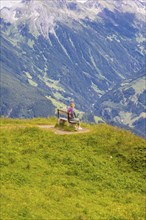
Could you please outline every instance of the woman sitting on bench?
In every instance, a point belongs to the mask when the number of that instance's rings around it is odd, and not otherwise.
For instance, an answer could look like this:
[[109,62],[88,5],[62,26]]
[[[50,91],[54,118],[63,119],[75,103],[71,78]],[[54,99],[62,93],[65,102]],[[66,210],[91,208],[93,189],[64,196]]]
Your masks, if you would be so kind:
[[82,128],[80,126],[80,122],[79,117],[78,119],[74,111],[75,104],[74,101],[71,101],[70,105],[67,110],[69,114],[69,121],[71,121],[74,125],[75,123],[75,129],[78,130],[82,130]]

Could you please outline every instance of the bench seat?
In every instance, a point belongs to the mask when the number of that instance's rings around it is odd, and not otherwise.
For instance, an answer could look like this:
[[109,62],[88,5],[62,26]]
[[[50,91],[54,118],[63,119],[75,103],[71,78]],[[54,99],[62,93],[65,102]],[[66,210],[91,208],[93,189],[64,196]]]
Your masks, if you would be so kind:
[[63,123],[68,122],[68,126],[70,124],[75,124],[79,125],[79,121],[73,120],[71,120],[69,116],[69,112],[65,110],[59,109],[57,109],[58,115],[58,124],[59,124]]
[[80,121],[69,120],[69,123],[74,124],[78,124],[79,122]]
[[68,121],[68,119],[63,117],[58,118],[61,120]]

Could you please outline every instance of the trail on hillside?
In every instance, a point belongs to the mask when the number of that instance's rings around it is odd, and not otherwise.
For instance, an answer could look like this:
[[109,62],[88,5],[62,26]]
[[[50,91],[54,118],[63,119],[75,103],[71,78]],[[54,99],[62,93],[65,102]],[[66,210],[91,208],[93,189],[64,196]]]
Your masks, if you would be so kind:
[[[69,131],[61,130],[57,128],[54,127],[54,125],[31,125],[31,127],[37,127],[43,129],[47,129],[51,130],[56,134],[64,135],[65,134],[69,135],[70,134],[86,133],[90,131],[89,129],[83,128],[81,129],[83,130],[73,131]],[[0,129],[7,128],[11,129],[20,128],[26,128],[29,126],[21,125],[17,126],[17,125],[10,126],[6,125],[7,126],[0,126]]]
[[83,128],[81,129],[83,130],[73,131],[66,131],[55,128],[53,125],[37,125],[37,127],[44,129],[49,129],[53,131],[54,131],[55,134],[60,134],[61,135],[68,134],[72,134],[85,133],[91,131],[89,129]]

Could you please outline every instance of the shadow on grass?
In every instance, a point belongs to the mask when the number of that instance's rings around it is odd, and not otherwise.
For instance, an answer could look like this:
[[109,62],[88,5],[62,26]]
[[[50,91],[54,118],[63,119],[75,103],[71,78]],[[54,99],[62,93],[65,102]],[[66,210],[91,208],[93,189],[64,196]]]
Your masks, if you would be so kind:
[[69,126],[66,124],[60,124],[56,123],[55,125],[55,129],[56,128],[60,130],[64,131],[77,132],[77,130],[76,130],[74,125],[69,125]]

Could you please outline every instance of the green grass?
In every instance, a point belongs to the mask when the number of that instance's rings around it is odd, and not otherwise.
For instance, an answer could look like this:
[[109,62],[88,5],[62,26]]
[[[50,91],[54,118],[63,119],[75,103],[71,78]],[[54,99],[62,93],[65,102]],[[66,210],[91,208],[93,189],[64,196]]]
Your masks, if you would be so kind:
[[22,125],[23,126],[31,126],[31,127],[35,125],[53,125],[55,123],[56,119],[55,117],[52,117],[48,118],[41,118],[25,119],[21,119],[5,118],[0,118],[0,126],[3,126],[1,127],[5,126],[10,127]]
[[[91,132],[79,134],[77,132],[73,135],[60,135],[56,134],[51,130],[37,128],[35,125],[42,124],[56,124],[56,119],[52,118],[48,119],[38,119],[30,120],[6,119],[1,119],[1,170],[1,219],[4,220],[97,220],[107,219],[112,220],[140,220],[145,219],[145,169],[144,152],[146,141],[128,132],[105,124],[93,125],[81,125],[91,130]],[[22,125],[21,129],[18,125]]]

